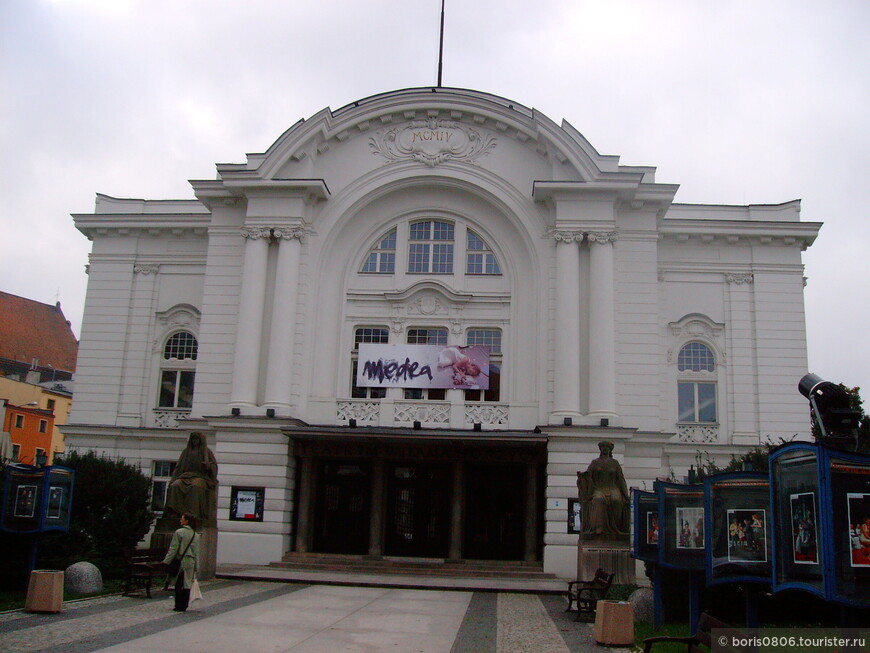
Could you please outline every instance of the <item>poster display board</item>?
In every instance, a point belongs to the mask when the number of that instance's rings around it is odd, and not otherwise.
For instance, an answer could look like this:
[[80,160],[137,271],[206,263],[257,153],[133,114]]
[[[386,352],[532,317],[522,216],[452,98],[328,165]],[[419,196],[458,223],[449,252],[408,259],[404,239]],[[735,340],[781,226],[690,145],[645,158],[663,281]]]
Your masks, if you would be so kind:
[[265,487],[241,487],[233,486],[231,494],[230,513],[229,520],[236,521],[263,521],[265,493]]
[[658,562],[659,536],[659,504],[658,495],[654,492],[649,492],[632,489],[633,539],[633,558],[651,562]]
[[69,529],[75,475],[74,470],[63,466],[35,467],[27,465],[11,464],[6,468],[0,512],[0,530],[16,533],[36,533],[53,530],[65,531]]
[[682,485],[664,482],[657,482],[659,528],[658,532],[659,546],[659,563],[665,567],[688,570],[703,570],[705,566],[705,538],[704,485]]
[[770,487],[768,474],[760,473],[732,473],[712,476],[706,479],[704,485],[705,494],[706,552],[706,571],[707,583],[711,585],[728,582],[771,582],[772,562]]
[[356,383],[359,387],[387,387],[453,389],[489,389],[490,347],[480,345],[464,346],[360,343],[358,350],[358,361]]
[[821,461],[828,491],[823,494],[831,502],[830,523],[825,526],[830,531],[829,544],[829,555],[832,565],[832,599],[842,603],[866,607],[870,605],[870,456],[848,454],[823,447]]
[[825,598],[824,569],[824,549],[820,545],[820,528],[819,511],[821,506],[818,447],[813,443],[796,443],[782,448],[772,453],[770,461],[771,499],[774,522],[777,526],[772,532],[774,560],[773,589],[777,591],[788,589],[803,589]]

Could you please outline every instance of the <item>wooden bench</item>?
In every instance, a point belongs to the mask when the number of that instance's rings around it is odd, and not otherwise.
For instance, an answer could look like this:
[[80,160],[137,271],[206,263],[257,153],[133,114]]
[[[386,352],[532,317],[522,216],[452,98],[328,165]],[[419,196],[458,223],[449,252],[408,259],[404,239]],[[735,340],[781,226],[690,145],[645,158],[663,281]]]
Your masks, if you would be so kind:
[[149,548],[143,549],[129,548],[124,550],[123,555],[126,567],[124,596],[129,595],[133,589],[134,584],[138,587],[144,587],[147,597],[151,599],[151,586],[155,576],[160,577],[165,575],[165,569],[160,565],[166,554],[166,549],[158,548]]
[[[688,653],[706,653],[712,650],[712,630],[725,628],[732,629],[732,627],[724,623],[707,613],[702,613],[699,618],[697,631],[690,637],[655,636],[644,640],[644,653],[652,653],[653,647],[659,644],[669,643],[686,644]],[[750,653],[758,650],[753,646],[722,646],[720,642],[717,651],[740,653]],[[737,635],[738,639],[745,639],[750,636],[737,629],[733,629]]]
[[605,599],[615,576],[614,572],[608,575],[603,569],[598,568],[593,579],[589,581],[573,581],[569,583],[567,592],[568,604],[567,611],[572,611],[575,602],[577,606],[577,615],[574,621],[579,621],[582,614],[594,614],[598,600]]

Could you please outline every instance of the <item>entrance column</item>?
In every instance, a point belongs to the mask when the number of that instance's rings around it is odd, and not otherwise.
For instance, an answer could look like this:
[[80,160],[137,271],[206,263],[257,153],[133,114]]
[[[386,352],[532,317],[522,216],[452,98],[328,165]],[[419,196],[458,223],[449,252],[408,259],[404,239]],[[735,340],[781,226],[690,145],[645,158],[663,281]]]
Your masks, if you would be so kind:
[[524,559],[529,562],[537,561],[537,529],[538,521],[537,517],[538,495],[538,480],[537,465],[533,464],[527,464],[525,470],[525,502],[524,545]]
[[268,253],[271,229],[262,227],[242,227],[241,231],[246,240],[239,304],[230,403],[230,407],[256,407],[263,321],[265,301]]
[[555,332],[556,351],[555,364],[554,405],[555,419],[580,416],[580,352],[579,348],[581,316],[580,301],[580,256],[578,243],[584,238],[582,233],[567,231],[557,231],[552,234],[556,242],[557,274],[557,298]]
[[385,464],[383,458],[378,458],[373,461],[372,472],[372,483],[370,509],[370,521],[368,554],[372,556],[382,556],[384,552],[384,529],[386,505],[385,480]]
[[613,243],[617,236],[616,232],[588,233],[588,239],[590,250],[590,292],[589,315],[590,343],[589,370],[589,414],[608,418],[616,416],[615,387],[615,333],[614,262]]
[[315,474],[315,459],[309,456],[304,456],[301,460],[301,475],[299,487],[299,494],[296,498],[296,507],[298,515],[295,549],[296,552],[305,553],[311,551],[313,530],[312,526]]
[[296,310],[301,244],[305,231],[300,228],[282,228],[273,229],[273,234],[278,243],[278,252],[269,347],[267,354],[267,373],[264,400],[264,407],[275,409],[278,415],[285,416],[290,414],[290,389],[293,372],[292,362],[293,344],[296,333]]
[[455,460],[452,465],[452,491],[449,550],[448,557],[452,560],[458,560],[462,558],[462,551],[465,495],[464,497],[464,476],[463,463]]

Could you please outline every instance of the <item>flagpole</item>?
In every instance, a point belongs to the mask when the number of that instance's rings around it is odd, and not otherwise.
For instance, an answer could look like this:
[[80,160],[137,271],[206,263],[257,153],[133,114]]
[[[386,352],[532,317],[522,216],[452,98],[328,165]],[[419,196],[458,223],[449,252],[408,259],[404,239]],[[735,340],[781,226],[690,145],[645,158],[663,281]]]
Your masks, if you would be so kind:
[[444,14],[445,0],[442,0],[441,5],[440,27],[439,46],[438,72],[437,75],[437,86],[442,87],[442,75],[443,53],[444,22]]

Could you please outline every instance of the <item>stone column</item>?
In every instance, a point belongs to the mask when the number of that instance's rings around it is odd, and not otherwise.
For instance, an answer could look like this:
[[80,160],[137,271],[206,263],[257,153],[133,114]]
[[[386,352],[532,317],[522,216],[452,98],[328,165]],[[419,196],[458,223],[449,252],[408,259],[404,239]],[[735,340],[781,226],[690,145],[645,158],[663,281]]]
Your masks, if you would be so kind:
[[588,233],[588,239],[590,250],[590,294],[589,317],[590,339],[589,374],[589,415],[604,417],[614,417],[616,413],[615,388],[615,315],[613,242],[616,238],[616,232]]
[[386,489],[385,464],[383,458],[379,457],[373,461],[372,470],[372,482],[370,512],[370,532],[368,554],[372,556],[383,556],[385,535],[384,531],[386,504]]
[[239,312],[234,357],[234,361],[230,407],[253,407],[257,405],[257,396],[263,320],[264,313],[269,240],[271,235],[271,229],[260,227],[242,227],[242,234],[246,240],[239,304]]
[[465,501],[464,490],[463,463],[460,461],[454,461],[452,465],[452,492],[449,549],[448,557],[452,560],[458,560],[462,558],[462,554],[464,511],[464,505]]
[[580,334],[580,259],[578,242],[582,240],[582,234],[568,231],[556,231],[552,234],[556,241],[557,267],[557,296],[555,335],[556,348],[553,410],[556,418],[580,415],[580,352],[579,348]]
[[311,551],[313,530],[312,526],[315,479],[315,460],[309,456],[302,457],[299,494],[296,498],[296,505],[298,513],[295,552],[305,553]]
[[275,228],[272,235],[278,240],[278,252],[269,346],[266,356],[267,372],[264,400],[265,407],[275,409],[276,414],[286,416],[290,414],[290,401],[293,347],[295,335],[297,292],[299,280],[299,269],[301,246],[304,230],[300,228]]
[[526,490],[525,494],[524,557],[527,562],[534,562],[537,558],[537,530],[538,482],[537,465],[533,464],[527,464],[525,468],[525,484]]

